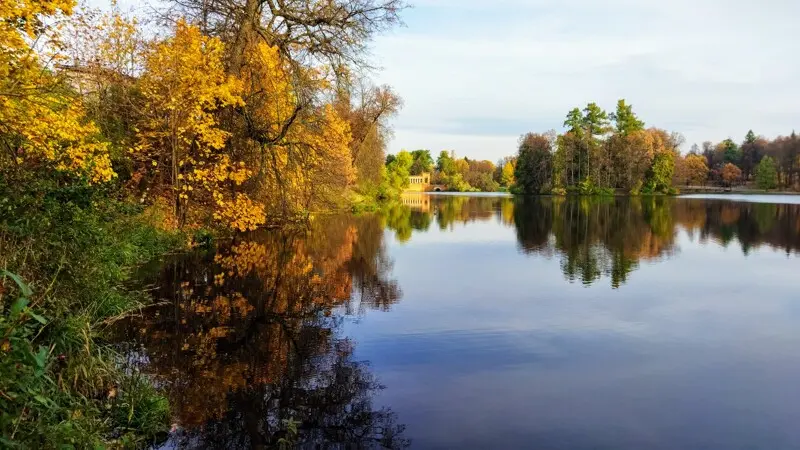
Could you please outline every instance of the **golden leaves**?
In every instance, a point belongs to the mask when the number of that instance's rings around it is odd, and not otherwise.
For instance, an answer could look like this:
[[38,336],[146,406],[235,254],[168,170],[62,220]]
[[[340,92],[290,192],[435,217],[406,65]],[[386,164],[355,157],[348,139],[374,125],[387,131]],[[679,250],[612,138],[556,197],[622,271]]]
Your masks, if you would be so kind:
[[226,201],[221,198],[217,200],[217,209],[214,213],[214,218],[227,224],[230,228],[241,231],[255,230],[261,225],[265,223],[265,215],[264,206],[251,200],[247,195],[241,193],[237,193],[232,201]]
[[231,228],[242,231],[255,229],[265,222],[264,207],[240,192],[230,195],[228,187],[241,185],[253,175],[243,161],[235,162],[224,152],[230,133],[219,126],[217,113],[220,108],[243,105],[241,81],[226,75],[223,64],[224,46],[219,39],[203,35],[198,28],[179,20],[173,37],[155,45],[147,57],[141,87],[145,97],[147,114],[140,127],[138,157],[141,161],[151,161],[152,171],[157,171],[158,161],[167,161],[172,167],[169,181],[179,200],[178,205],[187,210],[191,204],[209,210],[214,219]]
[[14,158],[16,163],[28,169],[35,169],[48,167],[82,176],[92,183],[109,181],[115,176],[108,154],[107,143],[99,138],[99,129],[87,119],[82,103],[59,87],[59,79],[49,70],[44,69],[29,41],[40,33],[45,18],[60,12],[70,14],[75,2],[66,0],[56,1],[24,2],[9,0],[0,4],[0,94],[0,122],[6,135],[19,144]]

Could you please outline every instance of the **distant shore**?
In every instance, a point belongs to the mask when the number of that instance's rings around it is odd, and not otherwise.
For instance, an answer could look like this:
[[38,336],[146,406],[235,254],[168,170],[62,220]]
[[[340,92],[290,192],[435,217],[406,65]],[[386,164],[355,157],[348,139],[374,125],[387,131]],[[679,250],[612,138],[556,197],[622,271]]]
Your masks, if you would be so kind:
[[800,195],[800,192],[795,191],[763,190],[756,189],[745,187],[739,187],[727,188],[716,186],[690,186],[688,187],[679,187],[680,195],[697,194],[722,194],[745,195]]
[[[723,195],[729,195],[733,196],[742,195],[764,195],[787,196],[800,196],[800,192],[794,191],[768,191],[746,188],[732,189],[728,189],[720,187],[690,187],[688,188],[681,188],[679,193],[676,197],[702,194]],[[402,195],[424,195],[459,196],[503,196],[512,197],[516,195],[506,191],[483,192],[423,191],[404,191]],[[648,194],[632,195],[628,193],[618,192],[611,196],[622,197],[642,197],[655,195],[662,196],[671,196],[664,194]],[[538,194],[534,196],[556,196],[553,194]],[[575,195],[566,195],[569,196],[577,196]]]

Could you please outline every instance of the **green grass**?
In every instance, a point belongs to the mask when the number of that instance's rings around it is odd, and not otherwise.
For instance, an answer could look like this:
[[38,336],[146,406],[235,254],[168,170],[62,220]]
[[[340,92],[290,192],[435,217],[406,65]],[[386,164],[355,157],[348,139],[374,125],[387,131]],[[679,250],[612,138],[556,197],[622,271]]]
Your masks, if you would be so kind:
[[167,430],[169,417],[168,403],[142,375],[122,371],[119,356],[104,338],[109,322],[143,305],[147,297],[129,286],[132,271],[135,267],[180,246],[184,237],[159,229],[137,204],[113,197],[110,191],[88,186],[61,186],[57,179],[44,178],[0,185],[0,369],[0,447],[21,448],[81,448],[134,447],[155,440]]

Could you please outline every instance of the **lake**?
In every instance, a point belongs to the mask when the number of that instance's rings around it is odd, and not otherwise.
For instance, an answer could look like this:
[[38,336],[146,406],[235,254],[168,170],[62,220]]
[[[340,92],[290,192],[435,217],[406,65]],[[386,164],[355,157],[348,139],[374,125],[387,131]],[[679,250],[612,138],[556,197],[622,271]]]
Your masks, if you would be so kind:
[[766,203],[696,198],[525,198],[417,194],[381,214],[320,216],[307,232],[260,232],[210,250],[177,256],[145,274],[160,304],[121,324],[118,331],[130,363],[151,376],[170,398],[176,428],[162,448],[276,448],[288,442],[299,448],[349,448],[710,449],[799,449],[800,441],[800,206],[766,195]]

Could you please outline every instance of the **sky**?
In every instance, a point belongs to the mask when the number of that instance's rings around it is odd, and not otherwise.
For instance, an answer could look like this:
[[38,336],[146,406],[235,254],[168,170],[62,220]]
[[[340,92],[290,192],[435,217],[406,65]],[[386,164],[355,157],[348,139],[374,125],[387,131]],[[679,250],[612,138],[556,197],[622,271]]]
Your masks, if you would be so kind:
[[458,156],[494,160],[515,153],[518,137],[526,132],[562,131],[563,118],[570,109],[593,101],[611,112],[620,98],[624,98],[648,125],[682,133],[687,140],[683,150],[707,140],[717,142],[729,137],[740,142],[749,129],[771,139],[800,127],[800,40],[795,39],[800,3],[795,0],[763,0],[759,2],[736,0],[491,0],[413,0],[413,8],[403,11],[404,26],[377,37],[372,46],[372,58],[381,69],[373,75],[377,83],[392,85],[404,100],[404,107],[393,123],[395,135],[388,149],[391,154],[403,149],[455,150]]
[[[692,143],[717,142],[730,137],[740,143],[749,129],[770,139],[800,128],[800,43],[796,29],[800,8],[798,0],[506,0],[407,0],[413,6],[402,13],[405,25],[378,36],[371,44],[371,59],[379,69],[371,74],[377,84],[389,84],[404,98],[404,107],[393,121],[394,135],[388,149],[391,154],[403,149],[453,150],[460,156],[494,161],[515,153],[519,135],[528,132],[563,131],[564,116],[571,109],[594,101],[611,113],[620,97],[625,99],[648,125],[682,133],[687,139],[682,151],[688,151]],[[108,5],[108,0],[88,0],[95,6]],[[136,0],[121,0],[123,6],[141,5]]]

